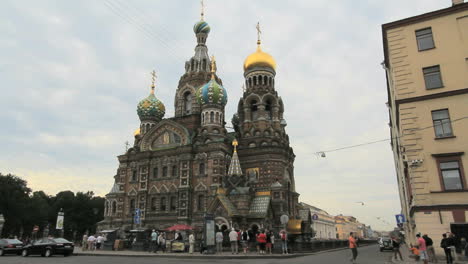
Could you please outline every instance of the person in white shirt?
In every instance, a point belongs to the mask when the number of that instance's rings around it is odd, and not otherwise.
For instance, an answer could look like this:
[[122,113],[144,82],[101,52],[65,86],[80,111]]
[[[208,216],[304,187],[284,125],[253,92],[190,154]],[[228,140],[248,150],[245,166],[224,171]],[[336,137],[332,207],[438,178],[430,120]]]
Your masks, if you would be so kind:
[[88,249],[90,250],[94,250],[95,248],[95,243],[96,239],[94,235],[90,235],[88,238],[87,243],[88,241]]
[[238,254],[238,236],[239,236],[237,232],[236,232],[234,228],[232,228],[230,234],[229,232],[229,237],[231,245],[231,253],[234,254]]
[[218,231],[216,234],[216,245],[217,253],[222,253],[222,250],[223,234],[221,231]]
[[100,250],[102,246],[102,244],[104,241],[104,237],[101,235],[99,235],[96,239],[96,250]]
[[165,233],[163,232],[161,232],[158,238],[158,244],[161,249],[164,254],[165,252],[166,246],[166,242]]
[[195,237],[193,233],[194,232],[190,233],[189,238],[189,253],[192,254],[193,254],[195,243]]

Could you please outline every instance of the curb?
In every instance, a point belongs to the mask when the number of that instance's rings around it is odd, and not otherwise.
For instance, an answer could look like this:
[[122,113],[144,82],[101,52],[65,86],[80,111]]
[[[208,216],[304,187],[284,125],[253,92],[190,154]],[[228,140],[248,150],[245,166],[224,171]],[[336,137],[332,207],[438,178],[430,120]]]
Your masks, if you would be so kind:
[[[314,255],[344,250],[348,250],[347,246],[342,248],[338,248],[320,251],[303,253],[304,252],[284,255],[283,254],[261,255],[201,255],[197,253],[197,255],[172,255],[156,254],[152,255],[146,254],[123,254],[101,253],[97,254],[89,253],[75,253],[72,255],[77,256],[112,257],[136,257],[159,258],[187,259],[241,259],[239,260],[246,259],[289,259]],[[371,246],[369,245],[364,245],[360,247]]]

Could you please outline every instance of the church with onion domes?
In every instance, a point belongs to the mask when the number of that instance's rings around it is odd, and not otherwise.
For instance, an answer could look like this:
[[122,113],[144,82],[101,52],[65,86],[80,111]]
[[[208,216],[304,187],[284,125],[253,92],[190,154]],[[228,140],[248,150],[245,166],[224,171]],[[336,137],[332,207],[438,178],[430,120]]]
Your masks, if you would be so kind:
[[[284,227],[279,218],[286,214],[291,221],[299,218],[298,194],[295,190],[294,163],[295,156],[285,129],[286,121],[283,116],[285,107],[275,85],[276,63],[273,57],[261,50],[260,30],[257,24],[259,34],[256,51],[246,57],[243,67],[245,82],[243,96],[237,100],[237,113],[231,118],[225,117],[225,106],[229,102],[228,91],[233,87],[225,87],[216,70],[215,57],[209,57],[207,43],[211,28],[203,18],[203,11],[201,19],[193,28],[196,38],[195,54],[185,64],[185,71],[178,82],[174,100],[175,114],[171,117],[165,116],[165,105],[158,97],[154,71],[150,94],[136,105],[141,126],[134,132],[134,145],[118,158],[119,163],[112,188],[106,196],[105,207],[105,219],[99,223],[99,229],[112,229],[129,230],[134,228],[162,230],[176,224],[186,224],[202,230],[205,214],[214,215],[216,229],[228,230],[232,228],[257,230],[264,228],[276,230]],[[231,119],[233,131],[228,133],[226,120]],[[135,211],[139,211],[138,226],[135,222]]]

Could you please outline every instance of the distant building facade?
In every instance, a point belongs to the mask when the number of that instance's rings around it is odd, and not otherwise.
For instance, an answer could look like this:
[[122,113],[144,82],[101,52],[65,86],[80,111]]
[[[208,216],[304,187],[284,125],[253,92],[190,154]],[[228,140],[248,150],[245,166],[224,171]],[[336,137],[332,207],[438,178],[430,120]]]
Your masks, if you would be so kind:
[[338,215],[334,217],[335,221],[336,231],[336,238],[339,239],[348,239],[349,236],[352,231],[356,237],[360,238],[364,238],[364,234],[362,231],[362,224],[358,222],[356,218],[352,216],[351,216]]
[[317,219],[312,219],[312,223],[311,226],[315,234],[313,238],[320,239],[335,239],[337,238],[336,234],[335,219],[334,217],[323,210],[314,206],[301,202],[300,205],[303,208],[308,209],[312,217],[316,216],[314,217]]
[[[272,56],[262,51],[259,38],[257,45],[257,50],[246,58],[244,65],[245,91],[239,100],[237,114],[232,118],[235,132],[227,133],[225,118],[225,106],[228,100],[227,91],[222,85],[222,81],[216,73],[215,59],[209,57],[206,41],[211,28],[203,19],[193,26],[197,42],[194,56],[185,63],[185,72],[181,77],[175,92],[175,117],[164,118],[165,106],[155,95],[154,79],[150,95],[138,104],[137,111],[141,123],[135,134],[134,146],[122,155],[118,156],[119,164],[112,189],[106,196],[105,219],[99,225],[100,229],[115,229],[128,230],[134,228],[153,229],[163,229],[176,224],[187,224],[202,229],[205,214],[214,214],[216,229],[223,230],[234,228],[270,229],[281,228],[280,217],[285,214],[291,219],[296,219],[299,194],[295,191],[294,166],[295,156],[285,129],[284,104],[275,87],[276,63]],[[139,224],[135,224],[135,214],[138,210],[140,214]]]
[[[468,165],[468,4],[454,0],[451,7],[392,22],[382,25],[383,40],[385,60],[383,65],[386,69],[391,138],[391,144],[394,155],[402,212],[408,221],[403,226],[409,243],[414,243],[416,233],[427,234],[434,239],[434,245],[440,245],[441,234],[445,232],[453,232],[459,237],[468,237],[468,174],[466,169]],[[438,253],[442,253],[440,248],[436,247]]]

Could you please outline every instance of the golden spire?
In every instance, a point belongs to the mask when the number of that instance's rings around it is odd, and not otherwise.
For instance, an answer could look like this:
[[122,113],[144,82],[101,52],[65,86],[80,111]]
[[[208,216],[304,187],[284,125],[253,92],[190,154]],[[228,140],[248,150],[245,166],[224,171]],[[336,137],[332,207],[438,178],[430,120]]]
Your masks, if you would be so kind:
[[261,31],[259,22],[258,21],[256,26],[257,32],[257,45],[260,45],[261,43],[261,41],[260,36],[262,32]]
[[238,142],[235,138],[232,143],[232,146],[234,146],[234,152],[238,152],[237,151]]
[[204,0],[202,0],[200,1],[201,5],[201,21],[204,21],[204,11],[205,5],[204,4]]
[[211,56],[211,79],[213,80],[215,79],[216,67],[215,57],[213,56]]
[[152,78],[151,93],[152,94],[154,94],[155,86],[156,76],[157,78],[156,73],[154,70],[151,72]]

